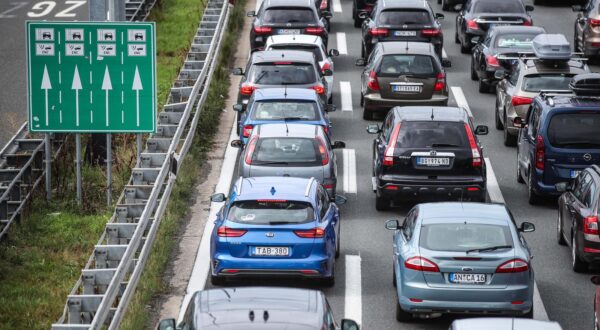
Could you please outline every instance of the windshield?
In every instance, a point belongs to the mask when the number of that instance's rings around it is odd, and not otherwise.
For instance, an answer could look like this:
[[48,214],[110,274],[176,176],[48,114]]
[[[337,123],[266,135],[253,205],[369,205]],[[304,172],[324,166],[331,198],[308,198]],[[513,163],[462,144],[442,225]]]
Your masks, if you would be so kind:
[[378,23],[382,25],[426,25],[431,24],[431,16],[428,11],[418,10],[386,10],[381,12],[379,16]]
[[500,13],[504,14],[519,13],[525,13],[525,9],[523,5],[520,0],[514,1],[504,0],[502,1],[479,1],[475,3],[473,9],[472,13]]
[[464,125],[462,122],[456,122],[428,121],[424,122],[420,121],[406,121],[401,123],[400,129],[397,142],[399,148],[420,148],[431,147],[436,145],[445,146],[452,146],[463,147],[468,146],[468,142]]
[[263,23],[270,24],[279,24],[296,23],[313,24],[317,23],[316,17],[313,11],[309,8],[299,8],[289,7],[281,8],[273,7],[275,8],[270,8],[265,11],[263,17],[262,16]]
[[284,102],[278,101],[270,102],[255,102],[252,111],[252,118],[255,120],[281,120],[285,119],[306,120],[317,120],[318,118],[317,112],[318,108],[316,102],[300,102],[296,101]]
[[319,62],[323,61],[323,56],[318,46],[314,45],[284,45],[276,44],[278,45],[274,45],[270,46],[268,50],[292,50],[307,51],[313,53],[313,54],[318,62]]
[[504,225],[477,224],[460,222],[462,223],[451,223],[422,225],[420,234],[419,245],[425,249],[438,251],[461,252],[466,252],[467,250],[506,245],[512,245],[512,239],[509,227]]
[[497,37],[495,47],[498,48],[504,48],[528,50],[532,49],[532,44],[533,38],[537,35],[529,34],[509,34],[503,35]]
[[252,157],[252,165],[271,165],[280,166],[284,165],[295,166],[321,166],[322,164],[316,140],[307,138],[279,137],[275,138],[260,138]]
[[284,62],[287,64],[269,63],[252,65],[247,76],[250,83],[266,85],[296,85],[311,84],[315,83],[317,79],[314,67],[312,65],[301,63],[294,63]]
[[524,76],[522,86],[522,91],[533,92],[539,92],[543,90],[570,90],[569,85],[573,76],[575,75],[570,74],[561,74],[541,75],[538,74],[534,75],[530,75]]
[[550,145],[560,148],[574,148],[579,149],[596,148],[600,148],[600,136],[599,132],[600,124],[600,112],[587,112],[583,111],[580,113],[567,113],[554,115],[551,120],[548,129],[548,137]]
[[314,221],[314,211],[309,203],[283,200],[254,200],[252,201],[240,201],[233,203],[229,210],[228,217],[229,221],[246,224],[269,224],[273,222],[288,224],[296,224]]
[[389,75],[394,76],[403,75],[401,74],[430,77],[434,77],[437,70],[430,55],[384,55],[382,60],[379,74],[383,76]]

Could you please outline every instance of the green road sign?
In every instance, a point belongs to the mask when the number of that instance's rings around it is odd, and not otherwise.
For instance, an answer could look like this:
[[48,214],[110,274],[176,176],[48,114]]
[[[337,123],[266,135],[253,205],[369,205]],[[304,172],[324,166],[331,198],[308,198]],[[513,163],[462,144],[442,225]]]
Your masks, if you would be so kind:
[[27,26],[28,85],[29,129],[35,132],[101,132],[110,133],[127,132],[138,133],[155,131],[156,123],[156,57],[154,23],[138,22],[131,23],[117,22],[52,22],[28,21]]

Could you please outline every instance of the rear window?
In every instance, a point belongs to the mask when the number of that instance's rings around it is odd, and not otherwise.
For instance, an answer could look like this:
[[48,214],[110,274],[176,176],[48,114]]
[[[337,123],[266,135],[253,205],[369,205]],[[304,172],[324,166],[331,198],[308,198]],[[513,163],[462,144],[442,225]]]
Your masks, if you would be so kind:
[[321,158],[316,140],[307,138],[278,137],[276,138],[260,138],[254,151],[252,157],[252,165],[267,165],[280,166],[284,165],[295,166],[318,166],[322,165]]
[[395,76],[402,75],[411,75],[433,77],[438,72],[431,56],[425,55],[385,55],[382,59],[379,73],[384,76],[387,75]]
[[419,246],[429,250],[440,251],[463,252],[468,250],[505,245],[512,245],[512,237],[508,226],[483,224],[463,223],[449,223],[445,224],[433,224],[423,225],[421,229],[419,242]]
[[292,64],[282,64],[272,63],[270,64],[259,64],[251,66],[250,71],[247,76],[249,82],[256,84],[271,85],[289,85],[312,84],[316,82],[316,75],[314,67],[309,64],[296,63]]
[[309,8],[278,8],[276,7],[267,9],[262,17],[263,23],[272,24],[302,23],[311,24],[317,23],[316,17],[313,11]]
[[402,122],[399,133],[397,142],[400,148],[420,148],[436,146],[442,147],[446,146],[451,147],[455,146],[460,147],[464,147],[468,146],[468,142],[464,125],[465,124],[460,122],[422,121],[410,121],[408,122]]
[[522,86],[522,91],[533,92],[539,92],[543,90],[570,90],[569,85],[574,75],[570,74],[547,74],[541,75],[538,74],[534,75],[530,75],[524,76]]
[[523,5],[520,0],[516,1],[509,1],[506,0],[502,1],[479,1],[475,3],[473,9],[472,13],[500,13],[504,14],[513,13],[525,13],[525,9]]
[[381,12],[379,16],[378,23],[382,25],[426,25],[431,24],[431,16],[428,11],[418,10],[386,10]]
[[580,113],[571,113],[557,114],[552,117],[548,129],[548,136],[549,142],[552,146],[562,148],[574,148],[578,149],[595,148],[600,148],[600,136],[599,132],[600,124],[600,113],[596,112],[584,112]]
[[497,37],[495,45],[496,48],[501,48],[522,49],[527,50],[532,49],[532,44],[533,38],[537,35],[527,34],[512,34],[510,35],[502,35]]
[[274,45],[269,47],[269,50],[295,50],[311,52],[315,57],[318,62],[323,61],[323,56],[318,46],[305,45]]
[[318,110],[316,102],[302,102],[294,101],[292,102],[256,102],[253,107],[253,119],[258,120],[317,120],[318,118],[317,112]]
[[246,224],[293,224],[304,223],[314,221],[314,210],[309,203],[283,200],[254,200],[252,201],[240,201],[233,203],[229,210],[228,217],[229,221]]

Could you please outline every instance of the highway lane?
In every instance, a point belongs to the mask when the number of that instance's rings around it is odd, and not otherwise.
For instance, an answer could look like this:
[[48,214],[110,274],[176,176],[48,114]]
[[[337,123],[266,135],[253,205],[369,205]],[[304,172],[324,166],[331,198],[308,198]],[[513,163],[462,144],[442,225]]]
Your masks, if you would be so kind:
[[0,146],[4,145],[27,118],[27,100],[26,57],[25,20],[55,20],[59,21],[74,20],[88,20],[88,0],[1,0],[0,5],[0,60],[0,115],[2,119],[0,123]]

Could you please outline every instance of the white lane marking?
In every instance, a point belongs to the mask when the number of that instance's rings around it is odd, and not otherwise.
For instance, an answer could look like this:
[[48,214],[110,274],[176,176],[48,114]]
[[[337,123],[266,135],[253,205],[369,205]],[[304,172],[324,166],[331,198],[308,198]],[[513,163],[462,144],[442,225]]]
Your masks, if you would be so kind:
[[342,8],[340,0],[333,0],[333,11],[341,13],[342,12]]
[[351,86],[350,82],[346,81],[340,81],[341,103],[342,111],[353,111],[352,98]]
[[337,43],[337,51],[338,49],[340,55],[346,55],[348,54],[346,38],[346,33],[342,32],[338,32],[336,33]]
[[461,107],[465,109],[471,118],[473,118],[473,115],[468,104],[461,87],[455,86],[451,86],[451,91],[453,95],[458,107]]
[[[485,160],[486,164],[487,192],[491,203],[497,203],[506,204],[504,199],[496,177],[490,160],[486,156]],[[533,297],[534,315],[534,319],[539,320],[548,321],[549,319],[548,315],[541,297],[537,286],[537,282],[534,282],[534,293]]]
[[362,313],[361,270],[361,257],[358,255],[345,255],[345,285],[344,318],[355,320],[360,325],[362,322]]
[[448,59],[447,53],[446,52],[444,48],[442,50],[442,59]]
[[[185,297],[181,305],[180,312],[178,320],[182,320],[183,315],[194,292],[204,289],[210,268],[210,239],[214,226],[215,219],[218,212],[224,203],[219,203],[211,202],[210,210],[208,220],[206,223],[200,244],[198,250],[192,273],[190,277]],[[234,121],[225,153],[221,171],[215,192],[222,192],[228,195],[233,177],[238,150],[230,145],[232,140],[237,139],[236,130],[237,121]]]
[[343,164],[344,168],[343,179],[343,189],[345,193],[357,193],[356,165],[355,149],[343,149]]

